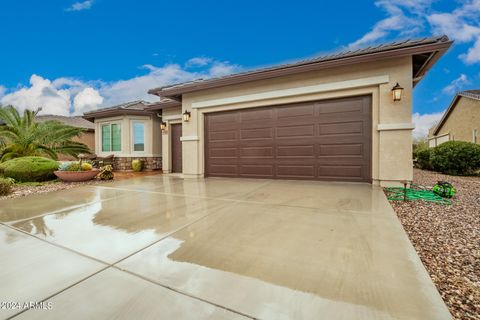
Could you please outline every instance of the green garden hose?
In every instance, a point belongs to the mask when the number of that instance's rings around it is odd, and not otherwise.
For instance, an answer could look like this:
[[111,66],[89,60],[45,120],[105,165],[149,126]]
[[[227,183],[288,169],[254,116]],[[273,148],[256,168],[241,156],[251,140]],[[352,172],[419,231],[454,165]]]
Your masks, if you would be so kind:
[[387,192],[387,199],[395,201],[407,201],[422,200],[446,205],[450,205],[451,201],[440,196],[436,194],[431,190],[413,185],[412,184],[411,188],[393,187],[385,188]]

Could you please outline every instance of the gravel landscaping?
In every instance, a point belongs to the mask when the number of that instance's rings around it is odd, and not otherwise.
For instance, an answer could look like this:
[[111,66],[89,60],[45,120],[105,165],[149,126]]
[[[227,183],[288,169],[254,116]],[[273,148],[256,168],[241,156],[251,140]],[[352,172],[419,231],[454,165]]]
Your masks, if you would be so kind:
[[415,169],[414,174],[414,184],[431,187],[438,181],[448,181],[458,190],[450,206],[422,201],[390,201],[393,207],[436,286],[449,309],[455,319],[480,319],[480,177],[462,177],[450,176],[433,172]]

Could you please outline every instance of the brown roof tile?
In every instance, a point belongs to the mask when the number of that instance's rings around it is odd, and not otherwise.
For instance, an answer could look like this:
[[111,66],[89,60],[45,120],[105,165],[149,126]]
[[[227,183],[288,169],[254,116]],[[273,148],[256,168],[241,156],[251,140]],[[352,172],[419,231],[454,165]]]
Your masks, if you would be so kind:
[[[392,42],[355,50],[346,50],[331,54],[280,65],[238,73],[221,77],[203,80],[203,79],[151,89],[148,92],[156,95],[178,99],[182,93],[190,92],[233,84],[275,77],[290,72],[290,74],[308,71],[313,67],[320,69],[322,67],[330,67],[336,64],[344,63],[347,64],[368,61],[367,57],[370,59],[376,59],[398,55],[412,55],[415,53],[427,55],[420,57],[420,62],[417,68],[418,74],[414,74],[414,85],[420,78],[437,59],[449,48],[452,43],[447,36],[433,37]],[[434,58],[436,52],[442,53]]]

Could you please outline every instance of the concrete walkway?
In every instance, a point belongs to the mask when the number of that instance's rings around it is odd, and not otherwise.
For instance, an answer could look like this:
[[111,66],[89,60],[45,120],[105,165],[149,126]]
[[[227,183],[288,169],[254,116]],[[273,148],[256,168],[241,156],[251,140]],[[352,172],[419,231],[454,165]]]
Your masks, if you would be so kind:
[[[450,319],[450,315],[380,188],[362,184],[212,178],[199,180],[185,180],[160,175],[120,181],[98,186],[87,186],[53,193],[0,201],[0,301],[13,303],[0,310],[0,318],[37,319],[333,319]],[[25,310],[24,302],[37,302],[35,309]]]

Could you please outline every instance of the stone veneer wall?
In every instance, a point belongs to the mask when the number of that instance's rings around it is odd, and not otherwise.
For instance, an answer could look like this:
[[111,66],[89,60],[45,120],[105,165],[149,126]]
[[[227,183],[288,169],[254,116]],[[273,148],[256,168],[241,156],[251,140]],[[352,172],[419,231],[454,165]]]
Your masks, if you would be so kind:
[[119,171],[125,171],[132,170],[131,164],[132,160],[136,159],[143,160],[143,171],[149,171],[162,169],[162,157],[114,157],[114,170]]

